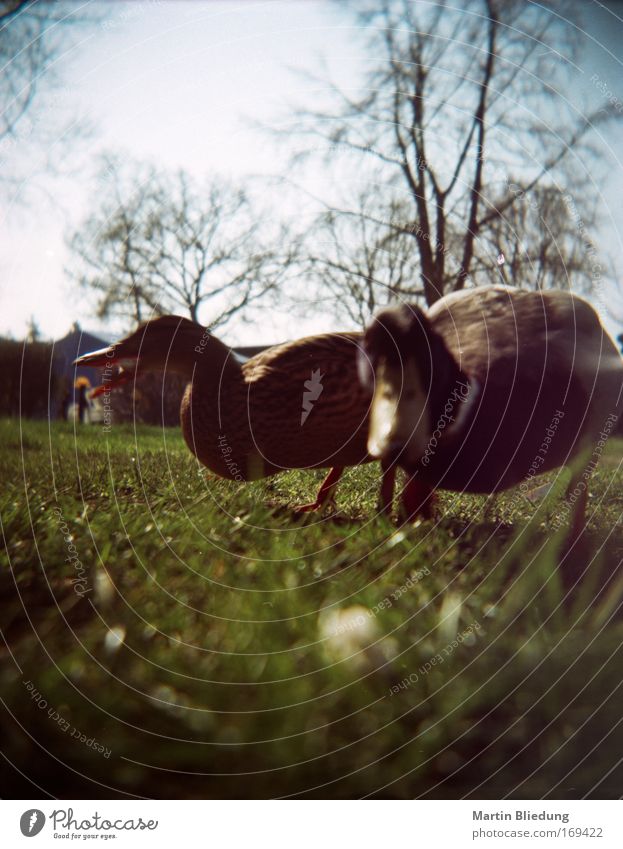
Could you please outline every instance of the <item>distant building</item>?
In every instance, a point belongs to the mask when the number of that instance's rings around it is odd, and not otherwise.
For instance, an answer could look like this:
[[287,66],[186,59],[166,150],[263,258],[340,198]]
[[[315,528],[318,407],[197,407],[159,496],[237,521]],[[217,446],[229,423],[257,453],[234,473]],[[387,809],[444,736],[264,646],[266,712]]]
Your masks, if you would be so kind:
[[82,329],[76,321],[67,335],[54,343],[54,357],[57,364],[56,369],[59,375],[64,375],[73,384],[78,376],[87,377],[92,387],[100,384],[101,369],[83,366],[77,366],[73,365],[75,359],[84,354],[98,349],[108,347],[114,340],[99,336]]
[[236,347],[233,349],[240,357],[244,359],[248,359],[268,349],[271,345],[261,345],[259,346],[246,346]]
[[113,341],[83,330],[76,321],[69,332],[62,338],[54,342],[54,348],[53,369],[62,389],[59,397],[55,399],[56,409],[50,410],[53,417],[63,417],[63,405],[66,409],[76,402],[76,392],[75,385],[78,378],[87,378],[91,387],[99,386],[101,379],[101,369],[74,365],[74,360],[81,355],[100,348],[108,347]]

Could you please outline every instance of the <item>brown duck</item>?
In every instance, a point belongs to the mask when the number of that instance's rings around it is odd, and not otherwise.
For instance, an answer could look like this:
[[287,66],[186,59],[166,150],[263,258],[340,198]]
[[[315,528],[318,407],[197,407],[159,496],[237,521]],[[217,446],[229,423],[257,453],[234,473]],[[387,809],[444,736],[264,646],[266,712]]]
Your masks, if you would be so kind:
[[577,456],[588,457],[580,470],[575,462],[568,492],[576,492],[578,525],[583,526],[589,478],[610,435],[620,435],[623,409],[623,360],[592,306],[584,299],[563,291],[529,292],[500,287],[484,287],[445,296],[426,312],[415,306],[405,306],[380,312],[366,330],[360,364],[362,380],[373,391],[368,448],[371,455],[403,466],[412,477],[410,512],[430,515],[433,491],[438,488],[475,493],[496,493],[541,473],[571,463]]
[[[149,321],[111,347],[80,356],[76,363],[109,368],[120,367],[117,374],[97,389],[97,394],[108,391],[144,372],[173,370],[189,380],[181,405],[181,421],[184,438],[191,451],[204,465],[223,478],[250,481],[288,469],[332,467],[314,502],[298,510],[318,509],[332,497],[344,467],[372,461],[367,449],[368,421],[371,393],[360,384],[357,375],[357,355],[362,341],[362,333],[337,333],[314,336],[279,345],[243,361],[204,327],[180,316],[165,316]],[[395,467],[384,469],[380,506],[386,512],[391,508]]]

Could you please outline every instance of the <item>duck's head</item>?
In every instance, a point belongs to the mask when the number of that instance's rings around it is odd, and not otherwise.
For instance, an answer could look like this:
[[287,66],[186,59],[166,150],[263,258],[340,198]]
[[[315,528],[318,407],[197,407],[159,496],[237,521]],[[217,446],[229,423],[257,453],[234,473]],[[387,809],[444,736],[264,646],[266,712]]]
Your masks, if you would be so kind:
[[105,368],[104,382],[91,394],[95,397],[135,378],[138,374],[153,371],[171,371],[191,377],[194,367],[214,339],[206,328],[184,317],[169,315],[150,320],[139,326],[137,330],[109,346],[83,355],[75,360],[75,365]]
[[387,309],[378,314],[366,329],[359,361],[359,369],[362,382],[369,387],[373,395],[369,420],[368,451],[374,457],[390,462],[396,462],[407,469],[413,469],[424,455],[431,440],[433,424],[440,403],[459,371],[444,342],[421,309],[413,305],[404,305]]

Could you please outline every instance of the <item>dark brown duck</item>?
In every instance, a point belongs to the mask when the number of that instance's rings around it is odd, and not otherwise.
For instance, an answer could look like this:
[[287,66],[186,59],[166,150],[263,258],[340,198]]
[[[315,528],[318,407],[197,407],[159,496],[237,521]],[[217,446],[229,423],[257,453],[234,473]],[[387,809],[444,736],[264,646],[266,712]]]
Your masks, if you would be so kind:
[[[430,505],[429,495],[437,488],[474,493],[494,493],[514,486],[532,475],[570,464],[585,450],[588,455],[619,430],[622,410],[623,360],[592,306],[582,298],[562,291],[530,292],[498,287],[484,287],[445,296],[425,313],[414,305],[385,310],[374,319],[366,331],[360,366],[364,384],[374,390],[368,446],[371,455],[401,464],[418,482],[419,509],[426,514]],[[574,483],[583,478],[584,469],[574,469]]]

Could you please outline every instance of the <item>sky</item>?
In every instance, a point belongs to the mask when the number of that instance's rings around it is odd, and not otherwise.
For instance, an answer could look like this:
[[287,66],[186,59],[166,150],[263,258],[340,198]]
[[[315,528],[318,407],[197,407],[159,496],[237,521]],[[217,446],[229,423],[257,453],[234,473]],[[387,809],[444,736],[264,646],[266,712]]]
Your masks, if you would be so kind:
[[[93,302],[71,282],[72,258],[65,241],[98,199],[94,175],[99,154],[108,149],[174,169],[183,168],[200,181],[208,174],[230,177],[243,183],[252,175],[290,175],[288,144],[280,145],[257,124],[288,127],[294,104],[319,105],[325,95],[322,86],[296,73],[304,69],[323,75],[322,62],[334,79],[346,86],[354,86],[367,59],[346,14],[333,3],[311,0],[224,2],[132,0],[108,4],[91,3],[102,19],[80,28],[73,45],[56,68],[62,86],[52,96],[43,88],[32,115],[35,126],[66,112],[89,122],[92,134],[66,150],[57,138],[68,174],[55,179],[28,169],[37,160],[27,139],[5,157],[5,166],[27,176],[14,202],[5,205],[0,240],[0,333],[22,336],[32,315],[46,338],[62,337],[76,319],[83,327],[115,334],[93,316]],[[609,92],[623,104],[623,4],[603,4],[586,0],[581,56],[570,96],[584,94],[595,104]],[[223,335],[231,344],[261,344],[341,327],[325,314],[293,317],[277,304],[250,324],[234,320]],[[620,125],[606,133],[608,178],[599,201],[604,221],[600,231],[589,235],[617,261],[623,253],[623,170]],[[330,191],[327,174],[320,164],[305,177],[315,192]],[[284,214],[297,215],[298,203],[291,196]],[[276,189],[269,201],[279,208],[281,195]],[[599,83],[590,80],[597,73]]]

